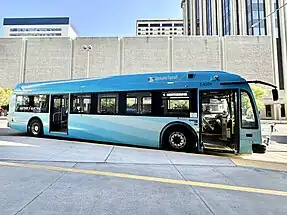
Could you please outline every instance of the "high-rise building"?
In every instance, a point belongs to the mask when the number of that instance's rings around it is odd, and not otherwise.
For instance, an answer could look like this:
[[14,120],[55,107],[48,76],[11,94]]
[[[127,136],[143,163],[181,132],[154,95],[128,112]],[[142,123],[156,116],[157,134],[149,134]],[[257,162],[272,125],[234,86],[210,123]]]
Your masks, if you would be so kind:
[[[262,36],[266,35],[271,36],[271,41],[273,53],[274,70],[273,72],[275,83],[278,87],[283,92],[286,104],[281,104],[279,112],[281,117],[285,117],[285,108],[287,104],[287,74],[284,73],[287,69],[287,5],[284,0],[182,0],[181,5],[183,13],[184,31],[184,35],[217,35],[221,36],[230,35],[247,35]],[[266,108],[270,109],[270,105],[266,105]]]
[[33,18],[4,18],[3,23],[4,33],[3,37],[69,37],[73,38],[78,37],[74,27],[71,25],[69,17],[35,17]]
[[183,20],[181,19],[156,19],[152,20],[137,20],[136,23],[136,35],[139,36],[166,36],[179,35],[183,35]]

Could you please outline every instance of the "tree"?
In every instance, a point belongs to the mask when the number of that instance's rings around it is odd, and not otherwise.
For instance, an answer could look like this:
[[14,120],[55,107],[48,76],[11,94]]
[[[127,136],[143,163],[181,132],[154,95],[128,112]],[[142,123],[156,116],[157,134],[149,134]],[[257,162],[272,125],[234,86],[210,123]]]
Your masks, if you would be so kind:
[[267,93],[266,90],[258,86],[252,86],[251,88],[253,92],[257,106],[259,111],[260,111],[264,108],[264,104],[262,100],[266,94]]
[[12,95],[13,90],[11,89],[0,88],[0,106],[6,106],[9,104],[11,93]]
[[[253,92],[255,100],[257,106],[259,111],[261,111],[264,107],[264,103],[262,101],[263,98],[266,94],[266,90],[258,86],[251,86],[251,88]],[[247,112],[251,110],[251,105],[249,97],[246,93],[244,93],[241,98],[242,100],[242,110],[244,115],[248,114]]]

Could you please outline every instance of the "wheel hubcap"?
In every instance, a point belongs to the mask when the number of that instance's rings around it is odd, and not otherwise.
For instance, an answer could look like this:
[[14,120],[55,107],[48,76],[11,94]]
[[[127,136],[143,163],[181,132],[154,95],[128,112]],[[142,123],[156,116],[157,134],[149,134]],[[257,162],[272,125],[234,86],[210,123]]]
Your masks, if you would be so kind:
[[180,149],[186,146],[186,142],[187,144],[186,138],[184,134],[180,132],[173,132],[169,137],[169,141],[171,146],[177,149]]
[[40,129],[38,124],[33,124],[31,128],[32,133],[35,135],[37,135],[38,134]]

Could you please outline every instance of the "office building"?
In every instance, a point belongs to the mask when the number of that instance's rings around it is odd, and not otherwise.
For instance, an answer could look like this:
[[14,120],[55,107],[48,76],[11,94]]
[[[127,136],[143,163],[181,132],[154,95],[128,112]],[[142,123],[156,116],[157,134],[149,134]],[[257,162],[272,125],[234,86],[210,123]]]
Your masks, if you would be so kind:
[[4,37],[69,37],[73,38],[78,37],[75,28],[71,25],[69,17],[38,17],[36,18],[3,18]]
[[[286,43],[287,37],[286,33],[287,27],[287,6],[284,0],[181,0],[181,6],[183,14],[184,30],[184,35],[216,35],[220,36],[235,35],[250,35],[259,36],[268,35],[271,39],[273,54],[273,69],[274,83],[278,86],[285,101],[285,104],[266,103],[265,117],[276,118],[286,118],[285,112],[287,101],[287,74],[283,74],[287,69],[287,57],[286,53],[287,47]],[[272,117],[270,114],[272,108]]]
[[137,20],[136,23],[136,35],[139,36],[166,36],[179,35],[183,35],[183,20],[181,19],[160,19],[156,20]]

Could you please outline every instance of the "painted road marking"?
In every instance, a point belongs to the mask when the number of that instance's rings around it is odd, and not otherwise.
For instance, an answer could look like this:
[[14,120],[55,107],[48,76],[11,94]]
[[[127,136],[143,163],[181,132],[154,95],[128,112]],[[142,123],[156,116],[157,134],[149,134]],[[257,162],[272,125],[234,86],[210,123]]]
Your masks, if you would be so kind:
[[120,173],[108,172],[92,170],[88,170],[73,168],[66,168],[62,167],[45,165],[31,164],[24,163],[4,162],[0,162],[0,165],[5,166],[22,167],[40,169],[50,170],[64,172],[82,173],[83,174],[97,175],[115,177],[130,179],[148,181],[164,183],[183,185],[190,185],[200,187],[220,189],[237,191],[264,194],[274,195],[281,196],[287,196],[287,191],[274,190],[246,187],[236,186],[220,184],[209,183],[196,181],[191,181],[179,180],[164,178],[153,177],[128,174]]
[[15,142],[3,141],[0,140],[0,147],[3,146],[7,146],[22,147],[38,147],[40,146],[35,145],[20,143]]

